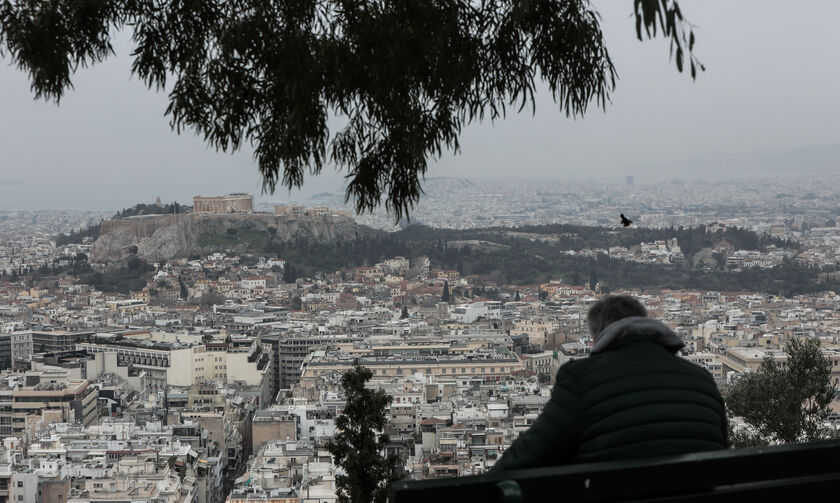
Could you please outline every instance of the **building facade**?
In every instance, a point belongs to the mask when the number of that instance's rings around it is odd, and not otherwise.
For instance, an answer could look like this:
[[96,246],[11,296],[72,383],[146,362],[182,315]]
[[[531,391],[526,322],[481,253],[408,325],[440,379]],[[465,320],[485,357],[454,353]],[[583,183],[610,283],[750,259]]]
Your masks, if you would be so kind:
[[11,420],[12,435],[22,436],[30,423],[39,418],[46,418],[49,412],[50,422],[76,422],[87,426],[95,422],[99,416],[97,406],[98,393],[88,380],[67,379],[67,371],[57,372],[43,372],[31,371],[26,373],[25,384],[12,389]]
[[28,360],[32,358],[33,349],[32,332],[13,332],[11,335],[11,358],[12,362],[19,360]]
[[12,336],[9,334],[0,334],[0,369],[7,369],[11,368],[13,360],[12,359]]
[[65,351],[71,351],[76,349],[76,344],[86,339],[95,333],[91,331],[85,332],[74,332],[59,330],[52,331],[31,331],[32,352],[42,353],[46,352],[51,353],[55,353]]

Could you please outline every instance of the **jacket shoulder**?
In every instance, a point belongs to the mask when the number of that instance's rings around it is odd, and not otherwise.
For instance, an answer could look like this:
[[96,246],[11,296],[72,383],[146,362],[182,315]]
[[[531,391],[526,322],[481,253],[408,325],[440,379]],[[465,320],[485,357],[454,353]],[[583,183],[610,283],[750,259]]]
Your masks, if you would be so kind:
[[559,367],[556,377],[559,382],[561,379],[566,380],[577,381],[579,377],[586,374],[587,370],[591,367],[592,363],[591,357],[588,357],[569,361]]

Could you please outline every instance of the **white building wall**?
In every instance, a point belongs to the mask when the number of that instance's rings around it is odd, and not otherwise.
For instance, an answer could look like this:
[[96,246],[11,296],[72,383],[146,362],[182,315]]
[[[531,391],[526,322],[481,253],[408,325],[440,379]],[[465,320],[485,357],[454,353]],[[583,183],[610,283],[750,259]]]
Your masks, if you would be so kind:
[[26,332],[17,332],[11,334],[11,353],[12,361],[19,359],[30,360],[33,352],[32,334],[30,330]]
[[193,384],[194,364],[193,353],[192,348],[174,350],[170,352],[170,366],[167,370],[167,382],[169,385],[182,386],[189,386]]
[[30,473],[12,472],[12,486],[10,489],[11,501],[18,503],[37,503],[38,485],[39,476],[34,473]]
[[256,362],[252,363],[247,361],[248,353],[241,352],[239,353],[226,353],[227,357],[226,376],[227,382],[231,383],[240,380],[244,380],[246,385],[260,385],[263,380],[263,372],[257,370]]

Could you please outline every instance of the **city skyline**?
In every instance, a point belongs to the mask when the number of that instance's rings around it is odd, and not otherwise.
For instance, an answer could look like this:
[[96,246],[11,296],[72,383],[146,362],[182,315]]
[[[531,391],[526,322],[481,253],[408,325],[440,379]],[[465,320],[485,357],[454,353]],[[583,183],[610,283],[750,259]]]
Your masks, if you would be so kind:
[[[0,503],[314,503],[548,499],[552,491],[571,500],[753,498],[771,493],[816,500],[840,477],[840,324],[840,65],[830,64],[840,41],[840,1],[814,0],[803,5],[777,0],[494,1],[325,2],[98,2],[0,2],[0,62],[0,107]],[[502,96],[526,96],[536,81],[533,116],[526,98],[523,112],[458,128],[459,115],[495,112]],[[130,76],[132,50],[143,55],[139,67],[170,71],[159,93]],[[282,187],[303,164],[329,159],[351,169],[346,177],[325,161],[321,176],[305,175],[301,190]],[[84,59],[112,41],[117,55],[86,69]],[[67,87],[60,59],[67,50],[81,67]],[[619,79],[603,110],[597,107],[615,63]],[[202,132],[172,131],[164,112],[170,104],[179,127],[190,122]],[[263,193],[260,169],[281,185],[274,194]],[[213,143],[248,145],[232,155],[207,146]],[[329,102],[349,116],[349,126],[324,111]],[[441,151],[434,139],[460,145],[461,153]],[[32,100],[35,92],[61,97],[61,104]],[[339,140],[322,149],[327,127]],[[345,200],[345,182],[360,201]],[[693,76],[698,59],[708,69]],[[655,40],[638,41],[649,28]]]

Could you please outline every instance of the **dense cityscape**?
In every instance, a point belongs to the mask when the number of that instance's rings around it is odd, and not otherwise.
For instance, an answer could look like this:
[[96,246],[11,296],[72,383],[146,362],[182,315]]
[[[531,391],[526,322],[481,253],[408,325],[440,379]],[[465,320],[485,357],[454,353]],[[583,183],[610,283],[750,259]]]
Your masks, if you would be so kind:
[[[461,179],[433,179],[411,222],[453,233],[438,248],[458,251],[456,266],[428,254],[389,256],[322,270],[290,253],[296,243],[344,244],[386,237],[401,227],[382,214],[356,216],[327,193],[304,204],[256,205],[250,193],[194,198],[192,206],[146,202],[120,211],[0,210],[0,437],[0,501],[133,502],[337,502],[336,477],[341,473],[327,447],[346,402],[340,377],[357,363],[372,371],[367,387],[387,392],[387,453],[397,455],[408,479],[422,479],[479,474],[489,470],[520,433],[528,428],[549,399],[556,370],[566,362],[588,356],[592,346],[585,312],[603,293],[630,293],[687,343],[679,356],[708,370],[721,388],[758,369],[767,356],[785,362],[784,343],[799,338],[818,339],[831,367],[831,384],[840,385],[840,296],[832,290],[840,257],[838,179],[705,182],[676,180],[644,186],[629,177],[620,184],[600,186],[526,180],[504,185]],[[458,237],[457,230],[490,228],[504,238],[553,246],[578,239],[581,246],[565,246],[558,254],[592,262],[592,268],[536,281],[484,273],[475,255],[491,257],[507,243]],[[813,272],[813,279],[797,294],[741,289],[720,290],[619,285],[600,260],[688,276],[773,274],[790,267]],[[642,232],[699,227],[703,245],[678,237],[590,247],[584,232],[621,233],[617,215],[624,212]],[[840,418],[840,404],[835,400],[825,426]],[[556,224],[584,226],[574,233],[557,233]],[[736,419],[733,428],[750,428]]]

